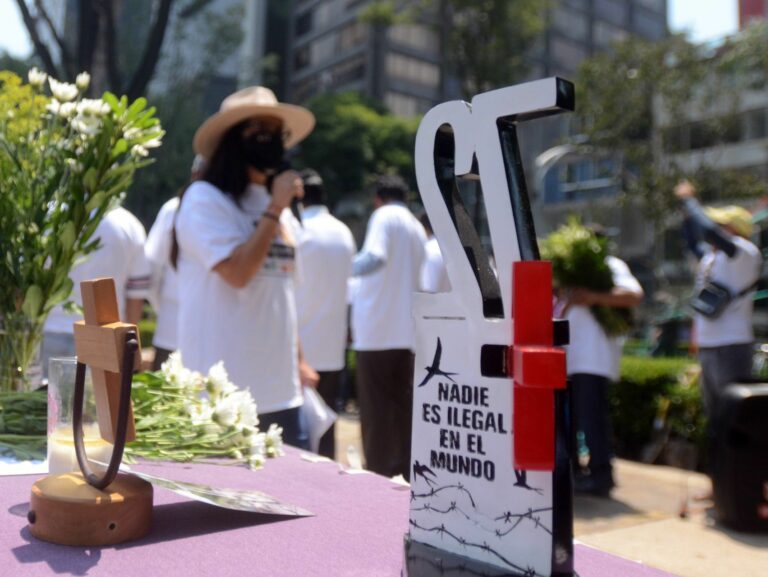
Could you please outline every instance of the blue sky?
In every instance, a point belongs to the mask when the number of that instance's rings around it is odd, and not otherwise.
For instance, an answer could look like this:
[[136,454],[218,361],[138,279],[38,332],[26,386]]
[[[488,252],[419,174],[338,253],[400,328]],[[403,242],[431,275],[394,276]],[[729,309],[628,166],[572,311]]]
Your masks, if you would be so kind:
[[[670,28],[674,31],[687,30],[692,40],[699,42],[713,40],[736,30],[738,26],[738,15],[737,0],[668,0]],[[0,50],[6,50],[15,56],[23,56],[29,53],[31,49],[27,35],[21,22],[15,0],[0,0]]]

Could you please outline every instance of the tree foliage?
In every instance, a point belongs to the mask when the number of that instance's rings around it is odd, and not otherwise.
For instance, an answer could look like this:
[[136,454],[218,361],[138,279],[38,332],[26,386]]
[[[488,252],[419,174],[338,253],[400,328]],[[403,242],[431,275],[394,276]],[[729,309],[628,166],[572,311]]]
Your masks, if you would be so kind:
[[444,28],[444,53],[448,66],[460,81],[464,98],[469,98],[481,92],[515,83],[523,79],[529,70],[530,52],[537,38],[544,28],[544,19],[547,3],[540,0],[431,0],[431,5],[436,6],[445,19]]
[[370,102],[365,101],[358,93],[319,95],[307,104],[317,118],[316,129],[302,145],[301,164],[316,169],[323,177],[331,206],[346,193],[360,192],[367,185],[373,175],[383,173],[398,173],[414,186],[413,150],[418,119],[406,119],[393,116]]
[[[163,44],[174,0],[160,0],[156,2],[129,3],[118,0],[78,0],[75,4],[75,31],[65,36],[64,31],[57,27],[50,7],[39,0],[15,0],[35,51],[47,73],[58,78],[73,80],[78,73],[84,71],[91,73],[97,90],[111,90],[118,93],[124,93],[131,99],[144,95],[147,87],[154,74]],[[138,46],[135,42],[128,42],[117,24],[122,13],[129,10],[134,14],[143,14],[148,17],[139,29],[146,30],[139,59],[130,70],[126,69],[124,54],[130,54],[131,50],[124,49]],[[97,63],[104,58],[103,74]]]
[[[690,138],[704,139],[710,150],[737,139],[740,128],[737,112],[744,91],[765,85],[768,75],[768,35],[763,24],[760,31],[753,29],[709,53],[680,36],[673,36],[662,41],[650,42],[633,37],[615,45],[612,51],[585,60],[579,70],[577,84],[577,121],[589,144],[598,150],[613,151],[620,155],[624,169],[624,189],[628,194],[641,197],[651,217],[661,220],[674,202],[670,190],[679,178],[686,177],[697,181],[703,199],[750,196],[767,192],[765,182],[755,175],[729,170],[716,170],[711,164],[703,163],[691,171],[675,160],[674,153],[686,150],[689,143],[676,143],[683,131]],[[654,127],[664,127],[659,133]]]

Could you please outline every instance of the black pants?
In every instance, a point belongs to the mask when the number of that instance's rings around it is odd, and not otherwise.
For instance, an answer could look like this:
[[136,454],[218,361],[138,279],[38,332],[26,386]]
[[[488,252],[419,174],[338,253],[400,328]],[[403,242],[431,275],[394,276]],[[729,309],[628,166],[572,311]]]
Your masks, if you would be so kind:
[[[329,407],[335,410],[340,388],[341,377],[343,370],[337,371],[317,371],[320,377],[317,388],[317,392]],[[321,438],[319,443],[318,454],[335,460],[335,422]]]
[[414,356],[409,349],[396,349],[377,351],[357,351],[357,361],[356,378],[357,382],[363,445],[367,469],[388,477],[402,474],[407,481],[410,477],[410,463],[412,419],[413,378]]
[[608,389],[610,382],[606,377],[589,374],[574,374],[569,377],[572,383],[574,418],[575,431],[583,433],[585,442],[590,452],[589,467],[590,475],[596,483],[602,487],[609,488],[613,486],[612,466],[611,461],[613,455],[612,442],[612,430],[608,397]]

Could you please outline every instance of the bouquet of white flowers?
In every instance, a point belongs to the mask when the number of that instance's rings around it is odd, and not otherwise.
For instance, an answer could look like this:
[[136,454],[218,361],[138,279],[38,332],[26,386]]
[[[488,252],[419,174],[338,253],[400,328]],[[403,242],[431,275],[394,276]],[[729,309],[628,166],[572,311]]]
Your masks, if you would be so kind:
[[131,103],[110,93],[99,99],[84,98],[90,79],[87,73],[79,74],[75,84],[60,82],[33,68],[25,85],[20,77],[10,72],[0,70],[0,231],[4,252],[0,264],[0,390],[27,389],[27,370],[41,341],[43,325],[51,309],[69,298],[73,288],[69,273],[74,264],[99,246],[93,234],[105,214],[120,201],[132,182],[135,171],[149,163],[149,149],[160,146],[163,132],[153,108],[148,108],[146,99],[140,98]]
[[140,373],[134,377],[132,395],[137,439],[126,446],[126,456],[130,458],[139,456],[152,459],[189,461],[226,456],[254,468],[262,466],[266,458],[282,454],[282,429],[273,425],[265,433],[258,430],[257,406],[249,391],[240,389],[230,382],[222,361],[211,367],[207,376],[184,367],[180,353],[172,353],[160,371]]

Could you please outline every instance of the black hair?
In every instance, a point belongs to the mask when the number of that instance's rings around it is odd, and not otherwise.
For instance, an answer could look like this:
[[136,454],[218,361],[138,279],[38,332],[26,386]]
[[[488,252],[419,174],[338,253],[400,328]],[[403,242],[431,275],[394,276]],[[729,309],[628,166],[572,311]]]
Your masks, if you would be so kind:
[[428,234],[433,234],[433,229],[428,215],[426,211],[423,211],[419,217],[420,222]]
[[250,182],[242,134],[249,119],[232,126],[221,138],[211,159],[209,159],[200,179],[206,181],[220,189],[224,193],[232,197],[239,206],[240,201],[245,193]]
[[304,169],[300,174],[303,182],[304,194],[302,201],[305,206],[320,205],[325,204],[324,184],[321,176],[314,169]]
[[399,201],[405,201],[408,192],[408,188],[404,180],[398,175],[381,175],[376,178],[375,185],[376,195],[384,201],[388,201],[392,200]]

